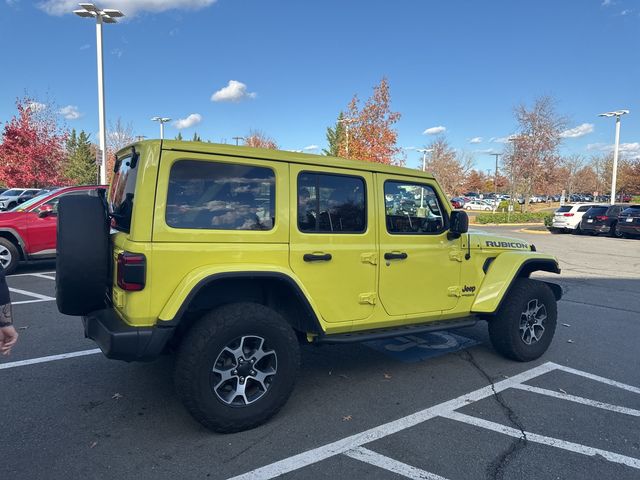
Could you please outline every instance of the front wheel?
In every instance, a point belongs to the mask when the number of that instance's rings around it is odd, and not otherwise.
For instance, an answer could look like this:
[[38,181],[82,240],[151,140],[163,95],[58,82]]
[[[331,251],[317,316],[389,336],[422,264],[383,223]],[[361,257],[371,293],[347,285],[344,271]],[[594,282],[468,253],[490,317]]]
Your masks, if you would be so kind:
[[10,274],[14,272],[17,267],[20,257],[19,251],[15,245],[9,240],[0,236],[0,264],[5,271],[6,274]]
[[279,411],[286,402],[294,386],[300,363],[299,345],[295,333],[286,321],[276,312],[262,305],[250,303],[237,303],[223,306],[205,315],[183,338],[180,346],[175,369],[175,383],[178,394],[187,409],[196,420],[206,427],[217,432],[228,433],[251,429],[265,422]]
[[515,280],[495,317],[489,320],[489,333],[491,341],[495,349],[504,356],[513,360],[524,362],[537,359],[547,350],[554,336],[557,319],[557,304],[554,294],[545,283],[525,278]]

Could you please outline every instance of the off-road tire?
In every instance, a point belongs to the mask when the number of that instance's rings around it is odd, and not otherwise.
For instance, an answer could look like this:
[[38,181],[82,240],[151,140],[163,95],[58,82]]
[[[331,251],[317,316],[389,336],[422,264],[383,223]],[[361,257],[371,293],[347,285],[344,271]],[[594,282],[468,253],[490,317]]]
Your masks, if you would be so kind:
[[109,225],[103,199],[97,196],[85,195],[62,196],[58,205],[57,252],[56,269],[56,300],[59,312],[69,315],[84,315],[96,310],[105,308],[105,296],[110,274]]
[[[551,289],[543,282],[525,278],[521,278],[514,281],[496,315],[489,320],[488,326],[490,339],[495,350],[509,359],[524,362],[535,360],[545,353],[553,339],[557,320],[557,302]],[[544,320],[544,332],[539,340],[529,345],[524,341],[521,335],[520,324],[523,312],[528,309],[528,305],[531,300],[536,300],[545,306],[546,312],[546,320]]]
[[[282,408],[291,394],[299,371],[300,361],[299,343],[293,329],[278,313],[262,305],[253,303],[236,303],[220,307],[204,315],[182,338],[178,352],[175,370],[175,384],[178,395],[189,412],[200,423],[211,430],[222,433],[230,433],[251,429],[264,423]],[[212,371],[216,360],[226,346],[240,338],[249,336],[260,336],[277,355],[277,371],[264,395],[248,405],[236,406],[224,403],[213,390]]]
[[4,251],[6,255],[8,252],[9,259],[7,264],[3,265],[6,275],[13,273],[16,269],[18,265],[20,258],[20,253],[17,247],[8,239],[0,236],[0,251]]

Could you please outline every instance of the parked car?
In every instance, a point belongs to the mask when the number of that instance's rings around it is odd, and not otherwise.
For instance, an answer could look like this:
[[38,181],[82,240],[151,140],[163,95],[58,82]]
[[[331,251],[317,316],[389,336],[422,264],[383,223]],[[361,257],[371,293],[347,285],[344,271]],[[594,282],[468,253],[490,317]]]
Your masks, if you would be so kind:
[[460,198],[454,198],[450,200],[452,205],[454,209],[460,209],[464,207],[465,201],[464,203],[464,199]]
[[622,211],[618,218],[618,230],[621,236],[625,237],[640,236],[640,205],[632,205]]
[[576,203],[561,206],[555,211],[551,227],[547,227],[551,233],[569,232],[579,235],[582,231],[580,225],[583,216],[594,204]]
[[57,208],[59,199],[65,196],[74,195],[85,195],[95,191],[99,188],[103,189],[106,187],[88,186],[60,188],[43,194],[31,199],[9,211],[0,214],[0,263],[7,273],[14,271],[20,260],[31,260],[51,258],[56,257]]
[[39,189],[27,189],[13,188],[4,192],[0,196],[0,211],[4,211],[9,210],[15,207],[26,200],[33,198],[39,191]]
[[481,210],[488,211],[492,210],[492,208],[490,204],[482,200],[470,200],[469,202],[465,203],[464,208],[466,210]]
[[618,228],[618,216],[626,206],[621,205],[598,205],[592,207],[584,213],[580,225],[580,229],[585,233],[596,235],[600,233],[605,233],[617,237],[622,236]]

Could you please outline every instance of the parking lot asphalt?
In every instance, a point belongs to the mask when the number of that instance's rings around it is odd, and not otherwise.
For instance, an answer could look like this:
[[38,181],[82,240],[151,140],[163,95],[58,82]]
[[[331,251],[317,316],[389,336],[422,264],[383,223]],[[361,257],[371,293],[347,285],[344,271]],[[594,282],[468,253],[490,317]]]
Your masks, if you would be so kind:
[[[8,279],[21,338],[11,357],[0,359],[0,445],[2,449],[1,479],[114,478],[158,479],[171,478],[327,478],[385,478],[471,479],[504,478],[566,479],[599,478],[636,479],[640,477],[640,379],[637,347],[640,331],[640,241],[566,235],[537,235],[520,232],[521,227],[482,227],[490,231],[532,241],[539,250],[558,256],[563,274],[554,278],[566,291],[559,305],[558,329],[549,351],[539,361],[517,364],[494,353],[483,324],[454,332],[471,340],[470,347],[417,361],[404,361],[366,345],[303,347],[301,376],[289,402],[272,421],[251,431],[228,435],[211,434],[192,419],[178,401],[172,385],[173,359],[169,356],[145,365],[106,360],[83,335],[80,319],[58,314],[54,300],[54,267],[51,262],[24,266]],[[400,348],[429,350],[431,346],[406,338]]]

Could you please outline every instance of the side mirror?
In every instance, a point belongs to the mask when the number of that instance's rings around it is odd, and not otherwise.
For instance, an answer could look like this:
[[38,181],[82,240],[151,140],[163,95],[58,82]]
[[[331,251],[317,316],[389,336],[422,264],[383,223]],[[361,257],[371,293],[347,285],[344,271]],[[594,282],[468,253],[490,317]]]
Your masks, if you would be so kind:
[[52,205],[47,205],[45,204],[39,208],[38,216],[39,218],[43,218],[54,215],[56,214]]
[[468,216],[466,212],[461,210],[453,210],[450,217],[449,239],[459,238],[461,234],[468,232],[468,228],[469,222]]

